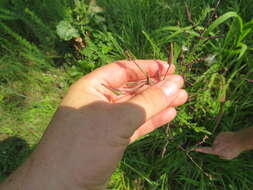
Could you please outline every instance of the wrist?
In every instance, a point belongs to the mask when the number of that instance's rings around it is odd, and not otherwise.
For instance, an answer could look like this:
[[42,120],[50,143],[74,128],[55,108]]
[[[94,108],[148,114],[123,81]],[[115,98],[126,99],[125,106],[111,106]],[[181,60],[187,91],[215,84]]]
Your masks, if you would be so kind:
[[248,151],[248,150],[252,150],[253,148],[253,127],[245,129],[244,129],[235,133],[235,138],[236,138],[238,143],[240,146],[241,152]]

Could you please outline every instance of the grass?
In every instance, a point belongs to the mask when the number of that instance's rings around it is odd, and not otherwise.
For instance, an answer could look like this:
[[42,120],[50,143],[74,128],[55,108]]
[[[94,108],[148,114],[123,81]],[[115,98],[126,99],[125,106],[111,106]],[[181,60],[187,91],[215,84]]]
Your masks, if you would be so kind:
[[[21,163],[37,144],[51,117],[67,88],[74,80],[100,66],[114,60],[126,58],[124,53],[125,49],[138,58],[167,59],[167,44],[172,41],[174,45],[174,62],[177,67],[177,72],[185,76],[186,82],[186,88],[190,95],[190,101],[178,109],[178,116],[170,125],[171,129],[164,127],[152,133],[130,145],[109,184],[108,189],[123,190],[127,189],[136,190],[148,189],[157,190],[199,189],[204,190],[230,190],[249,189],[253,188],[252,152],[248,152],[231,161],[224,161],[214,156],[188,151],[206,136],[210,136],[205,144],[210,145],[216,135],[221,131],[234,131],[251,126],[253,122],[253,94],[252,81],[253,66],[252,62],[253,32],[253,20],[252,5],[249,0],[221,1],[219,5],[215,0],[202,1],[128,0],[97,0],[98,7],[93,5],[92,9],[83,1],[70,2],[61,0],[36,3],[31,2],[26,5],[21,0],[13,7],[8,5],[7,1],[0,4],[0,39],[1,43],[0,56],[0,105],[0,178],[2,180]],[[70,27],[74,28],[87,45],[83,48],[78,49],[79,44],[71,40],[60,39],[56,31],[57,26],[63,20],[69,23]],[[46,36],[51,43],[45,43],[42,39]],[[23,22],[24,26],[16,25],[17,22]],[[65,27],[63,34],[69,32]],[[46,3],[52,3],[48,7]]]
[[68,84],[66,80],[66,74],[63,74],[60,69],[52,69],[48,72],[36,71],[32,69],[25,74],[30,77],[25,80],[19,80],[6,84],[2,84],[0,90],[2,98],[1,100],[0,121],[1,128],[0,129],[0,181],[2,180],[22,162],[33,149],[41,138],[42,134],[49,122],[60,101],[60,99],[65,93],[66,88]]

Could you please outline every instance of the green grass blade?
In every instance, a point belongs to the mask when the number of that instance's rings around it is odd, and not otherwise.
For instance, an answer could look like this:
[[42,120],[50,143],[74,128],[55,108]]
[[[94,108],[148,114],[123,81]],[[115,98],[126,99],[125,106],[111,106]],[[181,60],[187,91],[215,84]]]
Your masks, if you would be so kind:
[[203,36],[208,36],[210,33],[212,31],[220,25],[222,24],[229,19],[234,17],[238,19],[240,24],[240,31],[244,30],[243,29],[243,22],[240,16],[235,12],[230,12],[226,13],[214,21],[203,34]]
[[152,48],[153,52],[153,56],[156,58],[160,58],[161,56],[161,52],[160,48],[156,45],[152,38],[144,31],[142,32],[150,44]]
[[240,42],[239,47],[241,47],[240,52],[238,59],[239,61],[241,59],[246,52],[248,48],[248,46],[246,44],[242,43],[241,44]]

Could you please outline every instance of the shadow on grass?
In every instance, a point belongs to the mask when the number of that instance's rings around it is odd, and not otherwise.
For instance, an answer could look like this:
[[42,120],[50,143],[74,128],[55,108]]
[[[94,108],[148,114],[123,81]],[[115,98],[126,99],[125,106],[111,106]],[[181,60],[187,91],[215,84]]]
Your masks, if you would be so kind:
[[24,160],[28,155],[30,153],[31,149],[25,140],[22,139],[18,137],[10,137],[2,141],[0,141],[0,183],[8,176],[12,173],[11,172],[15,170]]

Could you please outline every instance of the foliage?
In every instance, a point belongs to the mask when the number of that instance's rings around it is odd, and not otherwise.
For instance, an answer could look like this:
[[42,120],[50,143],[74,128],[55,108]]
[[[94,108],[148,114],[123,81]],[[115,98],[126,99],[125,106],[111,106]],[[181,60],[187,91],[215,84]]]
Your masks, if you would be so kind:
[[124,50],[128,50],[138,58],[167,59],[167,42],[174,42],[174,63],[177,68],[177,72],[185,77],[186,83],[186,88],[190,95],[190,101],[185,105],[179,108],[177,119],[170,124],[171,128],[165,127],[152,133],[130,145],[122,161],[113,176],[108,188],[121,190],[130,189],[138,190],[143,189],[204,189],[253,189],[251,154],[247,153],[232,161],[227,162],[213,156],[196,153],[190,150],[206,136],[210,137],[204,144],[210,144],[219,131],[239,130],[252,124],[253,106],[252,74],[253,70],[252,58],[253,42],[253,18],[251,0],[220,1],[208,0],[204,1],[128,0],[99,0],[95,1],[73,0],[36,0],[2,0],[0,5],[0,126],[0,181],[8,175],[17,167],[36,145],[44,131],[60,100],[70,83],[98,67],[115,60],[125,58]]
[[[241,157],[230,163],[225,162],[207,155],[191,152],[191,149],[207,135],[209,139],[206,143],[211,143],[217,132],[236,130],[243,127],[249,127],[252,123],[252,84],[245,80],[252,75],[252,65],[248,58],[252,56],[252,20],[245,20],[236,13],[236,9],[231,8],[229,12],[223,14],[216,18],[212,18],[214,10],[210,1],[187,1],[191,14],[191,19],[186,16],[184,3],[176,2],[169,4],[164,1],[125,1],[121,0],[109,5],[108,1],[101,1],[102,5],[106,7],[108,13],[105,17],[109,20],[111,32],[119,39],[122,46],[130,50],[140,57],[167,59],[167,42],[174,42],[175,54],[174,62],[177,66],[178,72],[185,77],[187,90],[190,94],[190,101],[185,105],[180,107],[176,120],[169,125],[174,128],[169,132],[165,129],[161,129],[149,135],[130,146],[118,170],[111,181],[112,190],[115,186],[119,189],[243,189],[249,189],[253,186],[248,172],[244,175],[239,170],[252,166],[246,155]],[[217,12],[221,12],[222,8],[226,10],[225,4],[221,4]],[[234,172],[239,175],[234,176],[227,171]],[[173,14],[176,19],[169,19]],[[238,167],[237,163],[245,163]],[[217,167],[220,171],[215,171]],[[240,6],[245,5],[241,2]],[[165,149],[166,153],[162,156]]]
[[61,39],[68,41],[74,38],[75,38],[79,37],[79,33],[78,32],[69,22],[65,21],[61,21],[57,26],[57,33]]

